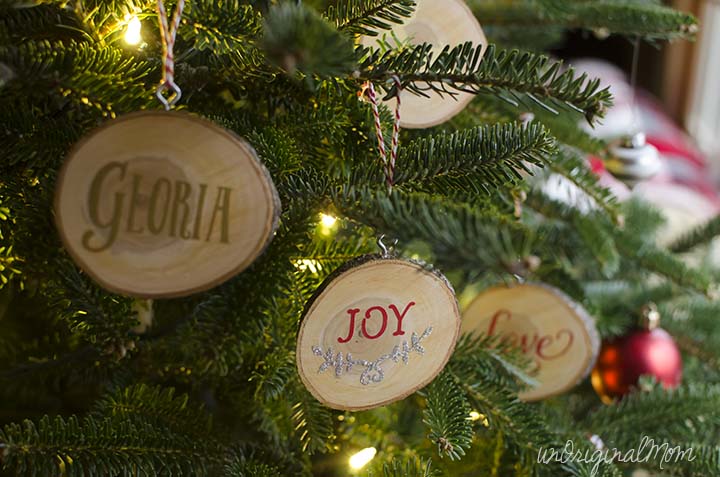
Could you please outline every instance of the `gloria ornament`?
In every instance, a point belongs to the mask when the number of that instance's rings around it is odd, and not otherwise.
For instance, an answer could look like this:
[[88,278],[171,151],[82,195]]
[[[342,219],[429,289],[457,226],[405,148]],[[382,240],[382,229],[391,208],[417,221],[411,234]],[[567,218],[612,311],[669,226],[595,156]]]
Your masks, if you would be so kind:
[[519,397],[525,401],[536,401],[566,392],[590,373],[600,346],[600,339],[594,321],[583,308],[557,289],[543,284],[526,283],[509,287],[500,286],[486,290],[477,297],[463,313],[462,331],[499,337],[517,347],[533,361],[538,385],[521,393]]
[[660,316],[654,304],[643,308],[643,327],[624,336],[604,342],[596,365],[592,374],[592,385],[604,403],[611,403],[616,399],[628,394],[637,383],[642,375],[654,376],[666,389],[675,388],[681,383],[682,373],[682,358],[676,343],[668,332],[659,327]]
[[208,121],[186,113],[170,112],[140,112],[121,117],[94,131],[79,142],[67,157],[58,179],[55,200],[55,220],[65,247],[79,266],[102,286],[111,291],[135,297],[154,298],[183,296],[213,287],[243,270],[260,255],[272,239],[279,217],[279,200],[273,182],[251,146],[238,136]]
[[[402,24],[394,27],[388,38],[397,38],[401,43],[408,42],[415,45],[426,43],[432,44],[435,58],[446,46],[452,47],[469,41],[478,47],[482,46],[481,56],[485,52],[488,43],[483,31],[475,16],[463,0],[417,0],[414,14]],[[401,127],[413,129],[431,127],[445,122],[463,110],[473,98],[473,94],[465,92],[458,92],[441,96],[433,92],[428,92],[426,96],[420,96],[404,90],[401,94]],[[360,41],[369,47],[377,46],[378,38],[367,36]],[[387,104],[392,110],[395,106],[396,99],[390,99]]]
[[376,408],[404,398],[431,382],[443,369],[454,349],[460,326],[459,310],[453,289],[443,275],[417,262],[392,257],[388,255],[367,255],[349,262],[336,271],[324,282],[306,307],[297,342],[297,364],[300,376],[307,389],[321,402],[330,408],[353,411]]

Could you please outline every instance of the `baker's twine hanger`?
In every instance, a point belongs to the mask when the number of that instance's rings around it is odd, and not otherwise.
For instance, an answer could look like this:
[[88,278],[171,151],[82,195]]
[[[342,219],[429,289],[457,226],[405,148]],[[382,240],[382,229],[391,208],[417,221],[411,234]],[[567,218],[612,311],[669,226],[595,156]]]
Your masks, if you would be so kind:
[[376,136],[381,163],[383,165],[386,182],[389,191],[391,191],[394,184],[394,176],[399,144],[401,99],[402,83],[397,75],[392,75],[391,78],[395,85],[397,90],[396,99],[397,101],[394,113],[394,120],[389,160],[386,149],[379,110],[377,95],[373,84],[370,80],[364,84],[360,93],[361,99],[367,98],[371,105],[373,113]]
[[[163,51],[163,75],[162,80],[156,91],[156,96],[164,106],[166,110],[170,110],[178,103],[182,96],[182,92],[179,86],[174,82],[174,48],[177,32],[186,0],[178,0],[177,6],[170,24],[168,22],[168,15],[163,0],[157,0],[157,7]],[[167,98],[165,95],[166,91],[171,93]]]

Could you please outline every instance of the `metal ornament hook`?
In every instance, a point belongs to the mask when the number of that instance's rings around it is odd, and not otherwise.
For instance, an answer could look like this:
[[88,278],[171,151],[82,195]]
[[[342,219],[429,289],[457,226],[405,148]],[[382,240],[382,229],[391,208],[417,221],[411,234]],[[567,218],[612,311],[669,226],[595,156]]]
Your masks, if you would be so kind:
[[659,327],[661,317],[656,304],[651,302],[641,308],[642,325],[646,330],[651,331]]
[[[181,98],[182,92],[178,85],[173,82],[168,82],[166,81],[161,83],[158,87],[156,91],[156,96],[161,102],[164,106],[166,110],[169,110],[177,104]],[[163,93],[166,91],[171,91],[172,93],[167,99]]]
[[385,258],[390,257],[394,249],[398,242],[398,239],[395,239],[392,244],[390,248],[389,248],[384,244],[383,240],[386,236],[387,235],[383,234],[378,238],[377,243],[378,247],[382,250],[382,256]]

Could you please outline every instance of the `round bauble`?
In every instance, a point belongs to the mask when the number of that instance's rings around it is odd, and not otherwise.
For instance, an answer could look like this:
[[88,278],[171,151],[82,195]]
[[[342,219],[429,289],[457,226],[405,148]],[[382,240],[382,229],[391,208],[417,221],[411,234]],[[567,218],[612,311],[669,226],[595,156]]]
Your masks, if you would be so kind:
[[638,183],[650,179],[659,173],[662,168],[662,163],[657,148],[646,141],[646,137],[644,133],[637,133],[637,134],[623,138],[618,145],[614,146],[611,150],[611,157],[606,161],[605,166],[608,171],[615,177],[630,187],[632,187]]
[[679,350],[671,335],[661,328],[651,326],[646,329],[635,330],[626,335],[604,342],[595,367],[592,373],[592,385],[603,401],[609,403],[629,393],[643,375],[649,375],[654,377],[666,388],[675,388],[680,384],[682,375],[682,358]]

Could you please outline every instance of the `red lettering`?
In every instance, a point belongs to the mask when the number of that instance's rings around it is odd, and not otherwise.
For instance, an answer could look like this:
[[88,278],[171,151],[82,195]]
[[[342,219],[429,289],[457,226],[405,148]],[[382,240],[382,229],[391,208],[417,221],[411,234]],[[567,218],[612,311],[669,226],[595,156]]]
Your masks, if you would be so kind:
[[521,348],[524,354],[531,354],[536,343],[538,339],[537,334],[534,334],[531,341],[527,335],[521,335]]
[[490,325],[488,329],[488,336],[494,336],[496,327],[498,322],[501,317],[507,317],[509,320],[511,317],[511,312],[507,310],[500,310],[495,313],[496,314],[492,317]]
[[340,343],[345,343],[349,342],[352,338],[354,334],[355,326],[355,317],[360,311],[360,309],[350,309],[346,311],[350,316],[349,332],[347,337],[344,339],[338,336],[337,341]]
[[[550,335],[539,336],[536,332],[532,335],[525,334],[519,335],[510,331],[504,333],[502,338],[504,342],[521,349],[524,354],[534,354],[539,358],[545,360],[554,359],[566,354],[571,347],[574,341],[574,335],[569,329],[561,329],[554,336]],[[498,325],[501,319],[512,320],[512,313],[507,310],[498,310],[492,317],[488,329],[488,336],[493,336],[496,334]],[[547,349],[551,347],[556,343],[561,341],[565,335],[567,338],[567,343],[561,350],[553,354],[548,354]]]
[[[363,335],[370,339],[376,339],[383,335],[387,327],[387,323],[388,317],[387,313],[383,307],[379,306],[375,306],[368,308],[365,313],[365,317],[362,322],[361,325]],[[382,324],[379,331],[374,335],[370,335],[367,330],[366,323],[371,317],[371,315],[374,310],[378,310],[382,316]]]
[[398,336],[406,334],[402,329],[402,323],[405,316],[409,309],[417,303],[411,301],[405,308],[402,313],[403,314],[399,313],[397,306],[393,304],[389,305],[389,308],[394,312],[397,319],[397,328],[393,335],[394,336]]
[[550,336],[546,336],[540,341],[546,340],[546,341],[550,347],[555,340],[560,341],[562,336],[565,335],[569,338],[568,339],[566,346],[561,350],[555,354],[550,355],[544,354],[542,349],[546,346],[543,346],[539,342],[537,350],[537,354],[540,358],[548,360],[557,358],[567,353],[572,345],[574,340],[574,337],[571,331],[567,329],[563,329],[557,332],[554,339]]

